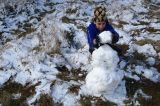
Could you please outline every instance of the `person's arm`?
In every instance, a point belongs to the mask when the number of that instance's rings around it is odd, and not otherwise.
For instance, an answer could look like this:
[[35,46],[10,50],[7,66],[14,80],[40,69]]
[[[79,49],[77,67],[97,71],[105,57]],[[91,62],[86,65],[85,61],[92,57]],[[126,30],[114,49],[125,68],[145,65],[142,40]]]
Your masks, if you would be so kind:
[[90,32],[88,28],[87,29],[87,36],[89,47],[90,48],[92,48],[93,44],[92,40],[93,42],[93,40]]
[[87,30],[87,37],[90,49],[93,49],[93,46],[96,42],[94,36],[94,29],[92,27],[88,27]]
[[113,44],[117,42],[118,42],[119,38],[119,35],[109,23],[108,26],[109,31],[111,31],[113,35],[113,39],[112,42]]

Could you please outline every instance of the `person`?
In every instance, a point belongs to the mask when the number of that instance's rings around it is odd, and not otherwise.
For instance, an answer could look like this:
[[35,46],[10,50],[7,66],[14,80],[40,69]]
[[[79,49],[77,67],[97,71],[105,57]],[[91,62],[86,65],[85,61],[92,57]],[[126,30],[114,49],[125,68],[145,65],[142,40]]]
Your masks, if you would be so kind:
[[119,38],[119,34],[116,32],[112,26],[108,21],[106,14],[106,8],[103,6],[99,6],[95,8],[94,12],[94,16],[91,23],[90,24],[87,28],[87,36],[89,47],[89,51],[92,55],[92,52],[96,49],[94,48],[98,48],[98,44],[97,46],[98,40],[98,34],[99,34],[104,31],[110,31],[112,34],[112,44],[110,44],[109,45],[114,49],[117,51],[116,49],[119,49],[117,48],[113,45],[114,44],[117,42],[118,42]]

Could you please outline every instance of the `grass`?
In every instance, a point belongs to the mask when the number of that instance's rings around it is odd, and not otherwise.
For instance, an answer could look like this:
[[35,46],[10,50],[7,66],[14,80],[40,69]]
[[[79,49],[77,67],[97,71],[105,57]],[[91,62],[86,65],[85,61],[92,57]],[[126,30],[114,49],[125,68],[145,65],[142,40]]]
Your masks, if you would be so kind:
[[127,25],[128,23],[124,21],[119,20],[118,23],[119,24],[116,24],[112,23],[112,20],[109,20],[110,24],[111,22],[113,26],[119,28],[123,28],[123,25]]
[[[54,56],[56,54],[60,54],[60,52],[59,48],[55,48],[57,49],[53,49],[46,54],[50,55],[51,57]],[[60,46],[55,46],[58,47]]]
[[[84,81],[86,76],[86,74],[83,70],[82,72],[81,69],[73,69],[70,71],[64,66],[60,67],[57,67],[57,68],[60,73],[57,74],[57,78],[62,79],[60,80],[68,81],[72,80],[77,81],[79,80]],[[82,74],[82,76],[79,76],[79,74]]]
[[[159,41],[155,41],[150,39],[146,39],[142,40],[136,41],[136,45],[137,44],[141,46],[146,44],[150,44],[153,45],[153,46],[157,53],[159,53],[160,51],[160,42]],[[156,68],[157,68],[158,71],[160,71],[159,68],[160,70],[160,61],[158,57],[155,58],[156,62],[154,66]]]
[[157,63],[153,66],[158,69],[156,70],[159,71],[160,74],[160,62],[155,62]]
[[[80,102],[82,106],[92,106],[94,104],[96,106],[118,106],[116,104],[109,101],[104,101],[98,97],[86,96],[81,96],[80,101],[78,102]],[[94,102],[94,103],[93,104],[93,102]]]
[[41,93],[40,98],[37,103],[36,106],[54,106],[54,102],[51,97],[47,94],[42,94]]
[[65,36],[67,40],[67,41],[71,47],[73,43],[74,33],[76,33],[72,30],[74,29],[69,29],[72,31],[64,31],[64,34],[67,36]]
[[78,9],[74,8],[76,9],[68,8],[66,11],[67,14],[75,14],[76,13]]
[[136,65],[141,64],[142,64],[142,65],[146,63],[146,59],[147,59],[145,55],[143,54],[141,54],[135,51],[133,54],[126,56],[124,56],[125,61],[127,61],[127,65],[138,64]]
[[72,85],[72,86],[68,88],[70,92],[78,95],[80,87],[81,86],[76,85]]
[[46,11],[40,13],[38,16],[41,17],[42,20],[44,16],[45,18],[46,14],[50,14],[56,11],[55,10],[55,9],[52,10],[48,11],[44,10]]
[[26,31],[22,31],[18,29],[17,30],[13,30],[12,34],[17,36],[17,38],[20,38],[26,36],[26,35],[31,33],[37,30],[34,28],[32,28],[31,24],[27,24],[27,23],[23,25],[23,29]]
[[118,45],[116,46],[122,50],[122,54],[126,54],[128,49],[129,49],[129,45],[124,44],[122,45]]
[[75,21],[76,20],[70,19],[66,16],[63,16],[61,19],[63,23],[74,23]]
[[[22,85],[15,82],[8,81],[8,82],[4,84],[4,85],[0,90],[0,103],[2,103],[2,105],[7,106],[21,106],[19,105],[23,106],[27,106],[26,99],[31,96],[35,94],[35,87],[40,83],[38,83],[34,85],[29,85],[29,84],[25,86],[22,86]],[[21,94],[21,96],[19,98],[15,99],[13,98],[13,94]]]
[[70,75],[70,71],[64,66],[60,67],[57,67],[58,71],[59,71],[61,72],[57,74],[57,78],[67,81],[70,80],[70,76],[68,75]]
[[149,25],[151,23],[139,20],[137,21],[140,23],[136,24],[138,23],[133,23],[131,24],[135,26],[142,25]]
[[146,44],[150,44],[153,45],[153,46],[157,52],[160,52],[160,42],[159,41],[155,41],[150,39],[145,39],[137,41],[135,43],[141,46]]
[[[126,105],[128,104],[132,104],[133,106],[136,104],[133,104],[133,100],[135,99],[138,100],[141,106],[159,106],[160,102],[159,99],[160,101],[160,83],[155,83],[143,77],[142,77],[141,81],[138,81],[128,78],[125,77],[124,80],[125,78],[126,83],[127,97],[128,95],[129,99],[128,101],[125,101]],[[137,98],[134,98],[134,96],[135,92],[139,89],[143,89],[141,90],[146,94],[150,96],[152,96],[152,98],[148,99],[144,98],[143,96],[139,94]]]
[[91,103],[92,97],[91,96],[85,97],[86,96],[81,96],[80,101],[81,105],[84,106],[91,106],[92,104]]
[[154,33],[160,31],[160,29],[157,29],[153,27],[148,27],[146,28],[145,29],[145,30],[151,33]]
[[87,28],[82,25],[79,25],[78,23],[77,28],[83,30],[81,31],[87,32]]

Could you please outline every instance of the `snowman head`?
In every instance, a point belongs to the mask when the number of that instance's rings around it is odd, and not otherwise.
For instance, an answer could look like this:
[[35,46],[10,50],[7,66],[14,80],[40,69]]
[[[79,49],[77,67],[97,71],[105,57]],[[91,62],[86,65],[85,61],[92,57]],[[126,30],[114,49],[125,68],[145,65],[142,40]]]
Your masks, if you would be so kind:
[[112,42],[112,33],[109,31],[105,31],[101,32],[98,36],[101,44],[110,43]]

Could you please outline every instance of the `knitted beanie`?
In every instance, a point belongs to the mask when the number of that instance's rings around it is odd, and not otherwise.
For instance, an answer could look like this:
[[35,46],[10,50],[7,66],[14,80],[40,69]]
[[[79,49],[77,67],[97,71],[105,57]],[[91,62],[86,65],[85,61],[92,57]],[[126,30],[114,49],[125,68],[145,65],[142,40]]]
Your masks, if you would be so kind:
[[95,8],[94,12],[94,16],[93,20],[96,22],[102,22],[107,20],[106,12],[106,8],[102,6],[99,6]]

